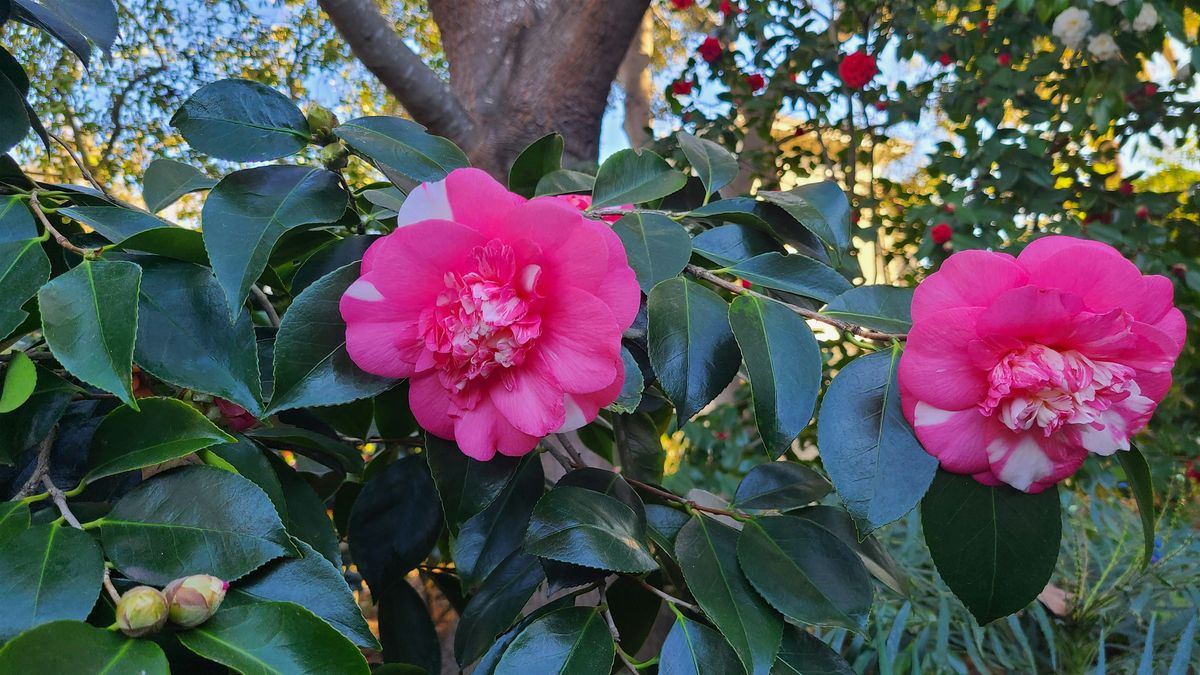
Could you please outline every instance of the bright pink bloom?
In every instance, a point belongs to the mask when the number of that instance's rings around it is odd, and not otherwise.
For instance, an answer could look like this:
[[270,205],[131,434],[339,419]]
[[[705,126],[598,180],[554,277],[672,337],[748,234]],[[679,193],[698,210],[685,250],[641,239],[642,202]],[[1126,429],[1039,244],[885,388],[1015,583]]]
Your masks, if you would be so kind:
[[243,432],[257,425],[258,421],[252,414],[242,407],[225,399],[217,397],[213,400],[223,418],[226,427],[235,432]]
[[421,426],[438,437],[455,440],[465,454],[483,461],[500,454],[517,456],[529,453],[546,434],[579,428],[594,419],[601,408],[616,399],[624,379],[619,341],[638,311],[640,291],[619,238],[606,224],[587,218],[561,198],[522,199],[478,169],[458,169],[441,182],[421,184],[408,197],[399,212],[397,230],[371,245],[362,262],[362,276],[347,289],[340,302],[350,358],[365,371],[385,376],[410,378],[410,407]]
[[1025,492],[1039,492],[1076,472],[1088,454],[1108,455],[1130,448],[1130,438],[1145,426],[1171,384],[1171,369],[1183,345],[1186,331],[1183,314],[1173,306],[1173,286],[1164,276],[1146,276],[1108,244],[1053,235],[1033,242],[1017,257],[977,249],[951,255],[939,270],[917,287],[912,307],[913,326],[899,368],[899,383],[904,412],[926,450],[949,472],[969,474],[988,486],[1005,483]]
[[869,83],[878,72],[875,58],[864,50],[859,50],[844,57],[838,67],[839,76],[847,87],[854,89],[860,89]]

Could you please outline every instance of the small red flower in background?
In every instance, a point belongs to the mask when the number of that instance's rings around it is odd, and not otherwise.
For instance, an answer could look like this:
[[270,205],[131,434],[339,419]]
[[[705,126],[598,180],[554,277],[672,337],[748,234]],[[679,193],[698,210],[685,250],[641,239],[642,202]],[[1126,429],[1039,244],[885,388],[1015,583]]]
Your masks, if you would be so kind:
[[756,92],[762,89],[765,85],[765,79],[763,75],[758,73],[750,74],[745,78],[748,86],[752,92]]
[[1148,220],[1150,216],[1150,212],[1147,206],[1140,206],[1135,213],[1135,217],[1139,220]]
[[728,0],[722,0],[719,6],[720,13],[726,16],[732,16],[741,13],[741,8],[733,4]]
[[861,216],[859,212],[855,210],[850,213],[849,219],[852,224],[856,224],[860,222]]
[[931,237],[936,244],[943,244],[947,242],[952,238],[953,230],[949,224],[944,222],[936,224],[931,230]]
[[862,49],[844,57],[840,63],[838,69],[839,76],[845,85],[853,89],[860,89],[872,80],[878,72],[875,58]]
[[997,61],[1000,66],[1006,67],[1011,64],[1011,56],[1007,53],[1002,53],[997,56]]
[[681,80],[677,80],[672,83],[671,88],[672,93],[677,96],[681,96],[690,95],[693,90],[693,82]]
[[224,420],[225,426],[235,432],[243,432],[257,425],[258,421],[254,416],[241,406],[221,398],[215,398],[214,401]]
[[990,22],[986,19],[980,21],[978,25],[980,32],[986,32],[990,26]]
[[1122,195],[1128,196],[1133,194],[1134,190],[1134,187],[1131,182],[1127,181],[1122,181],[1118,188],[1118,192]]
[[950,54],[944,51],[938,58],[938,62],[943,66],[949,66],[954,62]]
[[991,102],[990,98],[986,97],[979,97],[976,102],[977,108],[984,108],[988,106]]
[[882,100],[874,102],[875,109],[879,111],[885,111],[888,107],[889,103],[887,102],[889,101]]
[[686,9],[694,5],[695,0],[670,0],[671,3],[676,10],[681,10]]
[[1146,83],[1143,88],[1143,94],[1148,97],[1153,96],[1158,93],[1158,86],[1153,83]]
[[1190,464],[1186,474],[1187,479],[1195,483],[1200,483],[1200,470],[1195,459]]
[[956,209],[955,205],[951,203],[947,203],[943,205],[942,209],[945,213],[953,215],[955,213]]
[[713,36],[709,36],[702,42],[697,51],[703,60],[709,63],[715,62],[722,56],[724,49],[719,40]]

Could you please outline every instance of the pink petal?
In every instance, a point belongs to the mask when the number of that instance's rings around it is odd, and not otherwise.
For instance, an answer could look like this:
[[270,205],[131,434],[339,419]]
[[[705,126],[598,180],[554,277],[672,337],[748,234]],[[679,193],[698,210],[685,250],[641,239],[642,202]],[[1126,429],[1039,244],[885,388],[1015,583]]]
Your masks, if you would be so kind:
[[525,200],[519,196],[510,192],[484,171],[472,168],[462,168],[451,171],[443,181],[421,184],[408,195],[398,214],[398,227],[402,228],[426,220],[452,220],[482,233],[489,239],[497,235],[491,234],[504,219],[509,209]]
[[557,289],[552,302],[547,302],[542,319],[543,332],[536,346],[537,358],[541,368],[555,379],[566,393],[593,392],[607,387],[620,371],[620,331],[606,304],[590,294],[573,287]]
[[[1061,340],[1070,334],[1073,319],[1085,309],[1080,298],[1056,290],[1027,285],[1000,293],[979,316],[977,326],[978,335],[985,339],[995,336],[1008,337],[1050,345],[1061,344]],[[1128,320],[1120,326],[1128,333]]]
[[1161,320],[1174,306],[1173,298],[1174,290],[1174,284],[1167,278],[1160,275],[1144,275],[1143,280],[1142,303],[1131,312],[1138,320],[1152,324]]
[[987,448],[991,471],[995,478],[1019,490],[1030,493],[1040,492],[1074,473],[1082,464],[1088,454],[1085,449],[1065,444],[1053,437],[1047,439],[1038,432],[1028,433],[1010,433],[994,436]]
[[1035,263],[1021,262],[1029,274],[1029,283],[1046,288],[1055,288],[1077,296],[1083,301],[1088,310],[1098,313],[1103,313],[1113,309],[1125,309],[1136,316],[1135,310],[1141,306],[1144,288],[1140,272],[1133,264],[1108,247],[1099,248],[1091,245],[1067,246],[1043,259],[1035,257]]
[[438,374],[429,372],[417,375],[410,380],[409,391],[409,405],[415,419],[422,428],[436,436],[448,440],[455,440],[455,429],[454,420],[451,414],[454,410],[447,392],[441,383]]
[[1184,316],[1178,308],[1173,308],[1152,325],[1175,342],[1180,349],[1175,352],[1176,356],[1181,351],[1186,339],[1187,328]]
[[493,385],[490,391],[491,400],[495,407],[518,431],[541,438],[552,432],[563,424],[565,418],[564,393],[557,383],[546,377],[536,368],[516,367],[492,378],[500,380]]
[[426,307],[445,287],[444,279],[447,272],[461,272],[471,260],[470,254],[473,249],[488,242],[480,234],[458,223],[447,221],[429,220],[398,229],[374,242],[368,249],[362,262],[362,272],[390,302],[402,302],[411,307]]
[[609,227],[599,227],[607,245],[609,266],[607,274],[595,294],[608,305],[622,331],[628,329],[635,319],[640,306],[641,292],[634,272],[628,264],[627,253],[619,237]]
[[1102,242],[1061,235],[1054,235],[1039,238],[1031,242],[1022,250],[1017,259],[1020,264],[1027,269],[1035,266],[1039,266],[1051,257],[1067,249],[1083,249],[1076,252],[1085,257],[1101,256],[1122,258],[1119,252],[1111,246]]
[[985,307],[1001,292],[1027,284],[1027,274],[1016,262],[1014,258],[1006,254],[975,250],[969,250],[957,253],[948,258],[938,271],[919,284],[915,291],[912,307],[912,316],[915,323],[919,323],[936,312],[956,307]]
[[422,342],[417,333],[417,323],[413,321],[379,322],[355,321],[346,323],[346,347],[352,361],[366,372],[386,377],[400,378],[411,376],[415,371],[415,363],[422,350]]
[[617,369],[618,375],[608,386],[595,392],[586,393],[564,394],[564,401],[566,415],[563,425],[555,431],[563,432],[576,430],[595,420],[602,408],[614,402],[620,394],[624,381],[623,365],[618,362]]
[[987,470],[989,466],[986,449],[996,429],[995,419],[983,416],[975,407],[954,411],[937,408],[912,397],[902,395],[906,414],[919,440],[928,453],[938,458],[941,467],[947,471],[960,474],[972,474]]
[[914,324],[899,364],[898,376],[901,388],[910,392],[919,400],[945,410],[962,410],[978,404],[988,391],[987,372],[972,360],[971,346],[979,341],[976,331],[976,320],[984,310],[976,307],[960,308],[937,312]]
[[497,452],[509,456],[523,456],[535,448],[539,438],[522,432],[515,428],[487,397],[483,397],[473,410],[462,412],[461,416],[454,421],[454,438],[462,451],[470,457],[482,461],[490,460]]

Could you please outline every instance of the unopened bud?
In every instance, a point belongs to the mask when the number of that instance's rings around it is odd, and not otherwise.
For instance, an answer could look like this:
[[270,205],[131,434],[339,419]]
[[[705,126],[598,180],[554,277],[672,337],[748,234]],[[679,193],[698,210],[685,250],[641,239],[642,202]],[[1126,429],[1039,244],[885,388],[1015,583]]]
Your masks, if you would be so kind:
[[325,168],[331,171],[338,171],[346,167],[348,163],[349,152],[345,146],[340,142],[336,142],[323,147],[320,154],[320,158]]
[[172,623],[185,628],[191,628],[202,624],[215,614],[225,596],[229,583],[210,575],[192,575],[171,582],[164,590],[169,609],[169,618]]
[[168,603],[162,592],[149,586],[137,586],[124,593],[117,602],[115,612],[117,625],[122,632],[131,637],[140,637],[158,632],[168,619]]
[[321,145],[325,145],[336,140],[331,131],[339,124],[339,120],[333,112],[322,106],[314,104],[309,107],[307,114],[307,119],[310,131],[314,139]]

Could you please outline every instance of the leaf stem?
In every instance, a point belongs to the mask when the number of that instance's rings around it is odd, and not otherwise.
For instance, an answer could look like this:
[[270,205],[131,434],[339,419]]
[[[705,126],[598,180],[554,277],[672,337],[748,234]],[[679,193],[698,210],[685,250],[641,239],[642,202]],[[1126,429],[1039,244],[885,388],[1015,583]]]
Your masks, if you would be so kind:
[[99,254],[104,248],[84,249],[73,244],[50,223],[38,200],[39,191],[35,189],[30,192],[29,207],[45,229],[61,247],[85,258],[90,258]]

